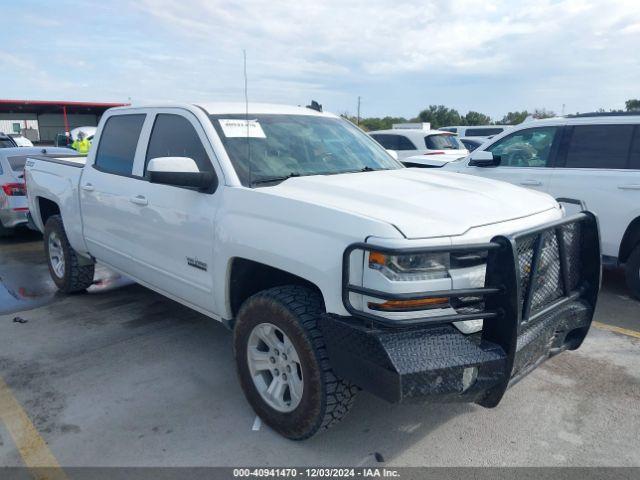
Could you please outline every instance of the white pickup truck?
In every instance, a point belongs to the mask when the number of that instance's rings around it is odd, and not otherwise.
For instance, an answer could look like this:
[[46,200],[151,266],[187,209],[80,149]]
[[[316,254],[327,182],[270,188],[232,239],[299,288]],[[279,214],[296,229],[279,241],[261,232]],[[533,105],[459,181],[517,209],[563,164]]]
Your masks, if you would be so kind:
[[79,292],[91,285],[97,261],[166,296],[222,322],[233,330],[234,354],[240,381],[249,403],[266,423],[289,439],[305,439],[339,421],[351,407],[357,390],[362,388],[392,402],[411,400],[474,402],[490,408],[497,405],[507,388],[548,358],[564,350],[578,348],[590,328],[600,283],[600,255],[596,217],[585,211],[569,218],[551,196],[497,181],[441,171],[405,168],[369,137],[347,121],[316,108],[234,104],[204,104],[111,109],[104,114],[87,159],[30,157],[24,167],[31,219],[42,232],[51,275],[62,292]]

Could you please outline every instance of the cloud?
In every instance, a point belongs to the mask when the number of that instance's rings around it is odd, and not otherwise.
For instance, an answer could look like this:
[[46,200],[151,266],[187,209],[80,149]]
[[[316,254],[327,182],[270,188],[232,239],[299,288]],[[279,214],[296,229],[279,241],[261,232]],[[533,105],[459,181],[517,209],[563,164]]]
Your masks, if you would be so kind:
[[55,9],[91,11],[91,22],[81,22],[68,29],[46,21],[31,33],[30,42],[24,42],[17,22],[0,32],[6,52],[11,52],[2,69],[13,73],[6,82],[4,90],[25,96],[61,98],[160,101],[243,100],[242,49],[247,49],[250,99],[300,104],[314,97],[336,111],[352,110],[357,96],[363,94],[368,114],[414,115],[429,103],[445,103],[465,111],[471,109],[498,115],[509,109],[544,107],[558,109],[566,102],[568,111],[620,107],[629,96],[636,96],[640,65],[635,52],[640,42],[640,3],[636,0],[416,0],[306,0],[267,2],[260,0],[140,0],[136,3],[120,0],[110,2],[63,0],[55,8],[43,0],[33,0],[40,7],[9,6],[11,16],[18,16],[21,8],[25,21],[33,21],[33,10],[42,18],[56,18]]
[[[311,0],[272,2],[249,0],[234,4],[220,0],[143,0],[141,8],[164,23],[166,27],[201,42],[229,51],[246,49],[273,66],[291,70],[322,62],[315,74],[331,73],[335,68],[343,74],[349,71],[355,74],[389,74],[447,69],[455,73],[467,74],[508,71],[525,63],[530,50],[539,45],[554,45],[555,49],[543,52],[547,58],[569,46],[577,49],[576,56],[580,60],[580,47],[601,48],[602,40],[596,40],[594,34],[601,36],[616,35],[616,29],[632,35],[638,28],[633,20],[640,21],[640,10],[637,1],[585,1],[577,0],[555,1],[545,0],[501,1],[471,0],[398,2],[389,0],[349,1],[326,0],[322,2]],[[628,25],[620,28],[623,20]]]

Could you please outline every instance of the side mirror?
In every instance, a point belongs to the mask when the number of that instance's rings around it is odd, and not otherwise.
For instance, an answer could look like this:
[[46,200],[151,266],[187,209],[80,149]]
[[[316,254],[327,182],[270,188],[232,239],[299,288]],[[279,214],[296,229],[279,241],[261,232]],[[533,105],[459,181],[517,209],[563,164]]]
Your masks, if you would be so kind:
[[500,165],[500,157],[494,156],[492,152],[486,151],[476,151],[471,154],[468,165],[470,166],[483,167],[495,167]]
[[395,150],[387,149],[386,148],[386,152],[392,157],[396,160],[398,160],[398,154]]
[[193,159],[186,157],[160,157],[151,159],[148,163],[147,168],[148,177],[150,182],[154,183],[193,188],[206,189],[213,187],[216,178],[213,172],[201,172]]

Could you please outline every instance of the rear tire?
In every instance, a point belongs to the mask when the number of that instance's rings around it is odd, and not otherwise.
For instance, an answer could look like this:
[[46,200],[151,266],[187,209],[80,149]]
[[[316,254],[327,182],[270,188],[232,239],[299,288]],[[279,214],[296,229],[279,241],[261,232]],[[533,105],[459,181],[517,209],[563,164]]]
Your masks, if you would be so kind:
[[637,244],[628,258],[625,267],[626,283],[631,292],[632,296],[639,300],[640,300],[640,244]]
[[[300,286],[291,285],[273,288],[257,293],[244,302],[237,316],[234,332],[234,353],[239,379],[246,397],[256,413],[266,424],[285,437],[294,440],[304,440],[338,423],[352,407],[357,389],[354,385],[338,378],[333,372],[329,363],[323,336],[318,326],[324,308],[321,296],[313,290]],[[293,379],[289,377],[283,379],[288,382],[279,396],[272,384],[282,376],[283,368],[290,374],[296,375],[296,381],[301,382],[300,395],[296,394]],[[256,342],[256,332],[259,339],[263,328],[267,331],[266,342]],[[262,361],[257,365],[248,355],[256,352]],[[282,353],[290,354],[282,362]],[[291,356],[297,360],[294,364]]]
[[0,220],[0,238],[7,238],[13,236],[15,232],[15,228],[10,228],[4,227]]
[[50,274],[58,289],[66,293],[74,293],[84,291],[93,283],[95,267],[95,264],[85,265],[81,265],[79,257],[68,241],[60,215],[52,215],[46,222],[44,234],[44,245]]

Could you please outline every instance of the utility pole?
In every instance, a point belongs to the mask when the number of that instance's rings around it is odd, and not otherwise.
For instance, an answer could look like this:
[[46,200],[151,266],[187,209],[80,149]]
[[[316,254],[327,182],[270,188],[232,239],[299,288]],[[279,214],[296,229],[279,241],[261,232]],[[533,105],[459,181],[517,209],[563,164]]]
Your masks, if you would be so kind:
[[360,114],[361,98],[359,95],[357,98],[357,126],[359,126],[360,122]]

